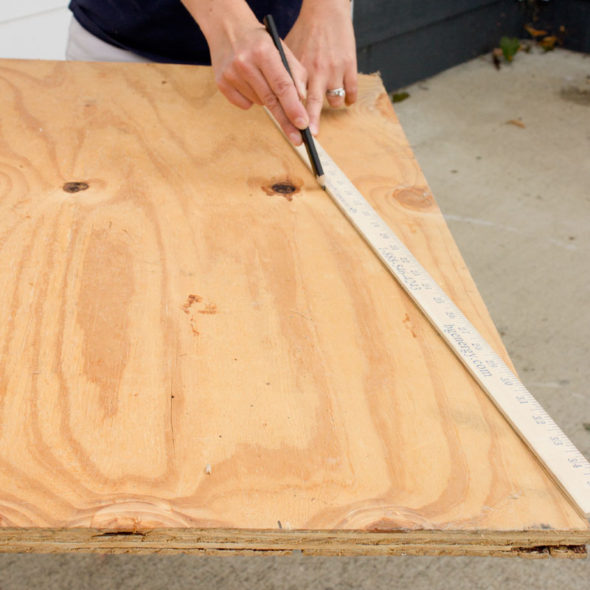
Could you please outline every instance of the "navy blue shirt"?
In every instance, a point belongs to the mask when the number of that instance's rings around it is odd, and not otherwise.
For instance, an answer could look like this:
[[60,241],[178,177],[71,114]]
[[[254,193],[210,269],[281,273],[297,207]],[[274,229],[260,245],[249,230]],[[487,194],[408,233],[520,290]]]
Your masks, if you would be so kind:
[[[155,62],[210,65],[210,56],[207,43],[200,29],[180,0],[71,0],[69,7],[77,20],[85,29],[100,39],[117,47],[132,51]],[[257,18],[261,21],[266,14],[273,14],[280,36],[284,38],[296,20],[300,10],[302,0],[247,0]]]

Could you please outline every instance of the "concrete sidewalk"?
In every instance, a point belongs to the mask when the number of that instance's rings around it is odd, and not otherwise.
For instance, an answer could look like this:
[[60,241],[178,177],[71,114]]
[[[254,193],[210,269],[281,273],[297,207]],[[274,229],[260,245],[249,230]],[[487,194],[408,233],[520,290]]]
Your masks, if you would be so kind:
[[[496,71],[487,55],[408,88],[410,98],[395,107],[420,163],[525,384],[586,456],[590,456],[590,433],[582,424],[590,422],[590,261],[590,56],[559,50],[546,54],[518,54],[513,64]],[[174,589],[223,588],[354,590],[395,588],[430,589],[583,589],[589,587],[590,560],[567,561],[476,558],[393,557],[389,558],[236,557],[201,558],[188,556],[0,555],[0,590],[39,587],[62,590],[78,588]]]

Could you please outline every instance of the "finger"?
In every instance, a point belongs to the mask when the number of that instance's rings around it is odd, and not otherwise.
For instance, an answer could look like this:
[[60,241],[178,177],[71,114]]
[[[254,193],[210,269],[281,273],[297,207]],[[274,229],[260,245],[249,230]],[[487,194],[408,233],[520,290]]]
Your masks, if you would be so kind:
[[220,80],[218,83],[218,88],[227,99],[231,103],[240,108],[245,110],[249,109],[252,105],[254,101],[249,100],[249,99],[224,80]]
[[356,61],[353,62],[345,72],[344,79],[344,86],[346,93],[346,104],[351,105],[355,103],[357,99],[358,91],[358,85],[357,80],[358,76],[357,72]]
[[236,71],[234,70],[229,70],[224,73],[224,79],[227,84],[246,98],[252,103],[257,104],[262,104],[256,93],[245,78]]
[[277,102],[274,104],[267,107],[278,123],[285,134],[294,146],[299,146],[302,142],[302,138],[301,131],[293,125],[287,117],[279,103]]
[[283,131],[294,145],[301,145],[301,135],[299,130],[290,120],[287,116],[278,99],[268,84],[262,72],[256,68],[252,67],[247,74],[250,87],[256,95],[258,104],[262,104],[266,106],[276,119]]
[[317,78],[313,80],[312,84],[308,90],[308,98],[306,104],[310,122],[310,130],[315,136],[319,131],[319,127],[320,115],[323,104],[325,93],[326,83]]
[[267,85],[271,92],[261,96],[265,105],[269,107],[277,99],[290,122],[299,129],[304,129],[308,127],[309,123],[309,117],[304,107],[299,98],[298,92],[294,82],[289,75],[284,66],[277,51],[274,51],[264,57],[260,64],[260,70],[267,83]]
[[342,81],[342,75],[338,76],[335,76],[331,78],[330,82],[327,86],[326,93],[327,100],[330,106],[334,108],[340,108],[344,106],[345,98],[344,96],[330,94],[329,90],[343,89],[344,85]]
[[278,99],[269,86],[263,74],[260,70],[255,70],[250,74],[249,81],[251,86],[256,93],[261,104],[265,105],[277,121],[283,131],[294,145],[299,145],[302,143],[301,134],[299,130],[290,120],[287,116]]

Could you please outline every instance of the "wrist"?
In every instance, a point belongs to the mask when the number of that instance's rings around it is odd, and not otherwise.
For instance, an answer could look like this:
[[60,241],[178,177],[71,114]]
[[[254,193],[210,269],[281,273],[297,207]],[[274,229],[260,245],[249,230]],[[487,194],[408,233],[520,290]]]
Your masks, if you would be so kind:
[[350,0],[303,0],[301,5],[300,16],[309,17],[307,16],[319,17],[319,15],[323,15],[325,17],[332,17],[336,14],[345,14],[351,17],[351,4]]

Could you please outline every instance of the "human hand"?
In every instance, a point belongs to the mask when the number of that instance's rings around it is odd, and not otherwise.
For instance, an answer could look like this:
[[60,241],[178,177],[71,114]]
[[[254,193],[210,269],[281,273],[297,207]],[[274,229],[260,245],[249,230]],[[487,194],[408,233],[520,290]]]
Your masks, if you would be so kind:
[[245,2],[217,0],[210,2],[199,0],[184,0],[184,4],[198,22],[208,42],[217,86],[232,104],[247,110],[254,104],[264,105],[268,108],[291,141],[298,146],[301,142],[300,130],[309,126],[309,116],[301,100],[305,97],[307,77],[306,71],[288,48],[284,47],[293,77],[292,79],[282,63],[279,53],[263,25],[259,23]]
[[[285,40],[286,45],[290,48],[301,64],[306,68],[308,76],[306,105],[312,133],[318,134],[321,109],[326,96],[329,105],[336,108],[353,104],[357,98],[357,74],[356,49],[349,0],[304,0],[299,17]],[[344,89],[345,96],[327,94],[327,90]]]
[[287,136],[296,146],[302,142],[299,130],[309,126],[309,117],[301,100],[305,97],[306,71],[287,48],[285,52],[293,76],[292,80],[282,62],[278,52],[265,28],[261,26],[245,30],[233,44],[222,44],[211,51],[212,63],[218,87],[232,104],[247,110],[253,103],[266,106],[276,119]]

